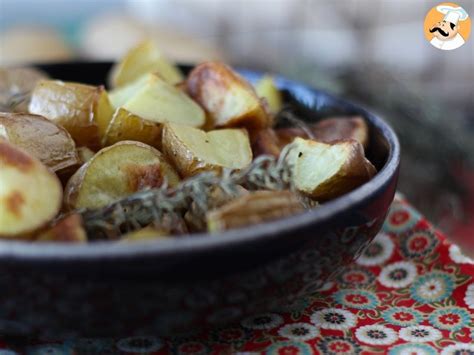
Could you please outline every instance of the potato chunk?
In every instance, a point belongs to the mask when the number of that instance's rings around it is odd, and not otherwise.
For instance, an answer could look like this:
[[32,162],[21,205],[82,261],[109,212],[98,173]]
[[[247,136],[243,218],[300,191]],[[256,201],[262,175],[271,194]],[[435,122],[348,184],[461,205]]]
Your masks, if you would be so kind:
[[[357,116],[355,117],[337,117],[325,119],[313,124],[309,125],[309,127],[314,136],[314,139],[320,141],[328,143],[339,140],[355,139],[361,143],[365,149],[368,147],[369,139],[369,131],[366,121],[361,117]],[[296,138],[294,137],[309,138],[307,134],[300,128],[283,128],[275,130],[282,147],[291,142]]]
[[62,197],[62,188],[57,176],[38,160],[23,150],[0,138],[0,238],[19,238],[38,229],[43,226],[56,216],[60,209]]
[[103,146],[108,146],[124,140],[132,140],[141,142],[157,148],[161,148],[161,139],[162,125],[158,123],[143,119],[138,116],[133,114],[122,108],[120,108],[115,113],[106,131],[103,142]]
[[74,141],[66,130],[52,122],[41,116],[26,114],[0,113],[0,137],[23,149],[38,159],[54,172],[59,172],[69,168],[77,164],[78,160]]
[[242,169],[248,166],[252,160],[252,152],[250,146],[248,135],[245,129],[228,129],[216,130],[208,132],[187,126],[169,123],[165,125],[163,129],[162,140],[163,152],[171,161],[183,177],[191,176],[204,170],[212,170],[219,171],[224,167],[234,169]]
[[155,43],[151,40],[147,40],[128,51],[124,58],[112,68],[109,81],[112,87],[118,87],[132,82],[138,79],[145,74],[155,72],[166,81],[172,85],[180,82],[183,80],[183,76],[179,69],[165,58],[163,56]]
[[262,190],[251,192],[236,198],[216,209],[209,211],[206,216],[208,231],[212,233],[219,232],[235,228],[241,228],[290,216],[304,211],[304,207],[299,198],[294,192],[286,191],[270,191]]
[[123,106],[124,109],[144,119],[151,121],[160,123],[171,122],[183,124],[195,127],[201,127],[205,122],[205,113],[202,108],[183,92],[154,74],[150,74],[145,85],[132,96]]
[[77,146],[86,146],[94,150],[99,149],[101,138],[104,134],[113,114],[113,110],[105,90],[102,86],[97,87],[83,84],[49,80],[51,81],[40,81],[33,90],[29,109],[30,113],[39,114],[62,126],[69,132],[76,142]]
[[294,142],[296,147],[292,150],[291,158],[294,163],[294,182],[297,189],[301,192],[319,201],[326,201],[348,192],[371,179],[376,173],[376,168],[364,157],[364,150],[361,144],[354,140],[350,140],[334,142],[329,144],[300,138],[296,138]]
[[55,223],[49,228],[41,232],[35,237],[35,241],[40,242],[55,242],[78,243],[83,243],[87,242],[87,236],[83,224],[82,218],[78,213],[73,213],[55,222]]
[[65,189],[65,206],[70,209],[79,208],[99,208],[145,188],[153,188],[161,186],[166,178],[170,186],[175,186],[179,181],[179,177],[171,165],[169,165],[160,152],[152,147],[142,143],[133,141],[123,141],[101,150],[75,173],[68,182]]
[[187,89],[190,95],[205,109],[212,119],[215,127],[245,127],[252,131],[271,126],[272,121],[252,86],[238,74],[230,68],[222,63],[218,62],[205,62],[194,68],[187,79]]
[[258,96],[265,99],[267,103],[271,113],[275,114],[279,112],[283,105],[283,99],[281,93],[276,86],[274,80],[271,76],[265,75],[255,84],[255,89]]
[[115,109],[117,109],[121,107],[131,98],[144,86],[146,85],[150,78],[150,75],[145,75],[132,82],[112,90],[109,93],[110,102]]

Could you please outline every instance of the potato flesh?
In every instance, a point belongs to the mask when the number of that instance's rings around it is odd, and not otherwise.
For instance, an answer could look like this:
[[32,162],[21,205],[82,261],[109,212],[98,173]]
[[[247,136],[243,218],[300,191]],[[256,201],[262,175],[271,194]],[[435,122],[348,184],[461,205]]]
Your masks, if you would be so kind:
[[57,81],[40,81],[33,91],[29,108],[30,113],[41,115],[62,126],[69,132],[76,142],[77,146],[86,146],[94,150],[100,148],[100,144],[101,136],[104,134],[113,113],[113,109],[111,105],[106,92],[103,87],[96,87],[82,84]]
[[38,159],[54,172],[57,172],[78,164],[78,157],[76,153],[75,143],[67,131],[61,127],[41,116],[25,114],[16,114],[0,113],[0,137],[23,149]]
[[269,108],[272,113],[277,113],[281,110],[283,103],[282,95],[276,86],[274,81],[271,76],[265,75],[255,84],[255,89],[258,96],[266,100]]
[[251,162],[252,158],[252,154],[247,132],[243,129],[224,129],[207,132],[187,126],[175,124],[166,124],[163,129],[162,143],[164,152],[169,158],[182,176],[186,176],[193,175],[203,170],[219,170],[223,168],[242,169],[248,166]]
[[348,147],[345,145],[337,145],[333,147],[325,145],[317,145],[313,147],[302,145],[298,145],[298,154],[301,162],[295,165],[295,175],[302,178],[296,180],[300,182],[297,185],[299,190],[306,191],[311,191],[314,187],[319,185],[327,180],[338,172],[348,158]]
[[38,160],[19,148],[5,141],[0,138],[0,237],[9,238],[15,238],[34,231],[44,225],[57,215],[60,209],[62,197],[62,187],[57,177],[51,172]]
[[201,127],[205,122],[206,117],[203,109],[184,93],[180,90],[154,75],[150,75],[145,85],[130,99],[122,107],[132,113],[147,120],[160,123],[171,122],[183,124],[195,127]]
[[194,99],[203,107],[213,120],[215,127],[245,127],[252,130],[256,130],[271,126],[271,120],[264,107],[251,85],[240,76],[227,66],[218,62],[207,62],[197,66],[189,75],[187,81],[187,89],[192,98]]
[[123,106],[128,100],[132,97],[144,86],[145,86],[149,79],[149,75],[144,75],[136,80],[130,83],[110,91],[109,96],[112,106],[116,109]]
[[120,108],[115,113],[104,136],[103,146],[109,146],[121,141],[128,140],[138,141],[152,146],[156,148],[161,148],[161,139],[162,125],[158,123],[146,120],[138,116],[133,114],[122,108]]
[[326,201],[348,192],[369,180],[375,175],[376,171],[375,167],[365,158],[362,145],[357,140],[346,140],[328,144],[320,142],[296,138],[294,142],[296,147],[291,151],[290,159],[294,162],[294,180],[296,188],[300,191],[319,201]]
[[143,42],[131,49],[119,63],[115,65],[111,72],[111,85],[114,87],[122,86],[130,83],[138,79],[148,73],[156,72],[166,81],[173,85],[182,81],[183,80],[183,76],[179,69],[165,58],[163,56],[153,41],[149,40]]
[[129,141],[123,141],[112,146],[101,150],[86,164],[80,168],[67,184],[65,191],[65,203],[68,208],[98,208],[125,197],[133,193],[148,187],[160,187],[166,177],[170,186],[175,186],[179,181],[179,177],[174,170],[165,160],[161,153],[155,149],[139,142]]

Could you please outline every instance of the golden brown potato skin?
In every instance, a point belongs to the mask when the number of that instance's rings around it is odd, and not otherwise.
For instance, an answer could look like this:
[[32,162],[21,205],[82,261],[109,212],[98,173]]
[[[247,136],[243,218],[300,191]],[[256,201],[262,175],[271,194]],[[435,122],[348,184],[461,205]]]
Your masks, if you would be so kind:
[[304,211],[304,208],[297,194],[293,192],[285,190],[281,191],[271,191],[261,190],[259,191],[253,191],[236,198],[216,209],[209,211],[206,216],[208,228],[209,232],[214,233],[236,228],[241,228],[290,216]]
[[191,97],[201,105],[212,119],[215,127],[246,127],[250,134],[261,129],[272,126],[272,117],[267,113],[263,104],[257,95],[253,87],[238,74],[225,64],[218,62],[204,62],[193,69],[186,80],[187,90]]
[[54,172],[59,173],[79,163],[73,139],[65,129],[51,121],[43,117],[38,115],[11,113],[0,113],[0,137],[25,150],[32,155],[37,158],[50,169]]
[[22,238],[42,227],[57,215],[61,206],[62,188],[57,176],[38,160],[23,150],[0,138],[0,238]]
[[41,115],[54,122],[64,127],[71,135],[78,146],[86,146],[94,150],[98,150],[101,146],[101,138],[104,133],[113,114],[113,109],[110,103],[106,92],[103,86],[96,87],[88,85],[50,80],[46,81],[43,80],[38,83],[32,93],[29,109],[30,113]]

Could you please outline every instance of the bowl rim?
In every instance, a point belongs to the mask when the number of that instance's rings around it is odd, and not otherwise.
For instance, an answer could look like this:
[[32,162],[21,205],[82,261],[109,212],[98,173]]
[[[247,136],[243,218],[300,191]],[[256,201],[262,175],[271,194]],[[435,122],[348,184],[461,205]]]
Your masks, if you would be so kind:
[[[324,208],[319,208],[282,219],[257,225],[235,229],[216,234],[201,233],[170,239],[156,241],[152,240],[134,243],[116,243],[108,241],[100,241],[77,245],[64,244],[56,242],[46,243],[39,243],[19,241],[0,240],[0,260],[19,260],[37,262],[58,262],[85,261],[143,257],[185,254],[204,250],[208,251],[219,248],[240,245],[263,239],[277,238],[293,229],[307,226],[311,224],[322,223],[344,212],[352,206],[356,206],[377,193],[396,174],[400,161],[400,146],[398,138],[391,126],[378,116],[368,111],[362,106],[321,90],[315,89],[305,84],[279,76],[275,76],[278,86],[302,89],[310,93],[315,97],[322,95],[358,112],[378,130],[380,131],[388,144],[388,157],[383,167],[371,180],[348,193],[341,196],[324,204]],[[258,70],[239,69],[238,71],[245,76],[251,76],[255,79],[266,74]],[[61,65],[68,64],[93,64],[95,63],[56,63]]]

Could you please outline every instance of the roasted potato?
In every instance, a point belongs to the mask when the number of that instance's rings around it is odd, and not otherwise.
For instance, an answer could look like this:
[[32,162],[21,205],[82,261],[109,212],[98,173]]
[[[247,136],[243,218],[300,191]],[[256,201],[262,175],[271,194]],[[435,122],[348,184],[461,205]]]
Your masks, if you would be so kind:
[[130,83],[114,89],[109,92],[110,101],[113,107],[117,109],[121,107],[141,89],[149,81],[150,77],[149,75],[144,75],[136,80]]
[[57,176],[38,160],[22,149],[0,138],[0,238],[21,238],[45,225],[56,216],[60,209],[62,197],[62,188]]
[[276,86],[274,80],[271,76],[265,75],[255,84],[255,89],[258,96],[265,99],[268,105],[270,112],[274,114],[278,113],[281,109],[283,105],[283,99],[281,93]]
[[44,79],[48,79],[47,75],[38,69],[25,67],[20,67],[16,68],[0,68],[0,111],[9,112],[28,112],[29,94],[33,89],[38,81]]
[[211,118],[215,127],[247,127],[251,132],[271,126],[272,122],[271,116],[267,113],[263,104],[250,84],[230,68],[224,64],[219,62],[205,62],[194,68],[189,75],[186,82],[188,93],[204,108]]
[[160,123],[171,122],[183,124],[195,127],[201,127],[205,122],[206,118],[205,113],[202,108],[183,92],[154,74],[149,74],[145,85],[139,90],[122,107],[132,113],[147,120]]
[[65,189],[64,203],[67,209],[84,208],[98,208],[125,197],[133,193],[146,188],[160,187],[166,179],[170,186],[175,186],[179,181],[179,177],[171,165],[169,165],[161,153],[154,148],[145,144],[133,141],[123,141],[101,150],[75,173],[68,182]]
[[[339,140],[355,139],[361,143],[365,150],[368,146],[369,140],[369,131],[366,121],[361,117],[357,116],[348,118],[338,117],[325,119],[309,126],[314,136],[314,139],[320,141],[328,143]],[[283,128],[275,130],[276,131],[281,147],[293,141],[295,137],[309,138],[307,134],[300,128]]]
[[111,105],[106,90],[101,86],[97,87],[88,85],[59,81],[49,80],[39,82],[33,91],[29,108],[30,113],[42,115],[54,122],[64,127],[71,135],[78,146],[86,146],[94,150],[99,149],[101,140],[112,117],[113,109]]
[[[313,134],[315,140],[328,143],[340,140],[354,139],[358,141],[363,145],[364,149],[368,147],[369,139],[369,132],[367,124],[361,117],[354,117],[350,118],[335,118],[325,119],[313,124],[307,125]],[[309,139],[307,132],[299,127],[290,127],[288,128],[276,128],[278,129],[269,128],[259,131],[254,137],[252,141],[252,147],[254,156],[258,156],[264,154],[272,155],[278,157],[282,149],[297,137]]]
[[73,213],[66,216],[57,221],[51,226],[45,230],[37,234],[34,241],[43,242],[56,242],[79,243],[83,243],[87,242],[87,236],[83,224],[82,218],[78,213]]
[[165,58],[163,56],[154,41],[148,40],[141,43],[129,51],[122,60],[113,67],[110,74],[109,82],[112,87],[118,87],[132,82],[138,79],[142,76],[148,73],[156,73],[166,81],[172,85],[183,81],[183,76],[179,69]]
[[300,138],[296,138],[294,142],[295,146],[291,153],[291,160],[294,165],[294,175],[293,177],[296,188],[303,193],[318,201],[326,201],[339,196],[350,191],[371,179],[376,173],[376,168],[364,157],[364,150],[361,144],[355,140],[347,140],[330,143],[325,143],[311,140],[307,140]]
[[28,114],[10,113],[0,113],[0,137],[21,148],[38,159],[50,169],[54,172],[60,172],[68,169],[73,166],[78,164],[78,158],[74,141],[65,129],[41,116]]
[[254,191],[243,195],[234,199],[220,207],[207,213],[206,218],[209,232],[213,233],[235,228],[243,227],[265,222],[290,216],[305,210],[297,194],[289,191]]
[[248,135],[245,129],[225,129],[206,132],[202,130],[183,125],[173,124],[169,123],[164,125],[162,136],[162,148],[164,153],[174,165],[182,177],[194,175],[205,170],[209,170],[220,171],[223,167],[235,169],[241,169],[246,167],[252,162],[252,152],[250,146]]
[[161,139],[162,125],[158,123],[143,119],[138,116],[133,114],[122,108],[120,108],[115,113],[106,131],[103,142],[103,146],[109,146],[120,141],[129,140],[138,141],[150,145],[159,149],[161,148]]

